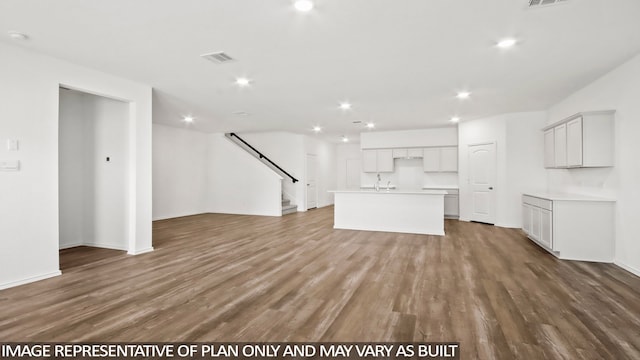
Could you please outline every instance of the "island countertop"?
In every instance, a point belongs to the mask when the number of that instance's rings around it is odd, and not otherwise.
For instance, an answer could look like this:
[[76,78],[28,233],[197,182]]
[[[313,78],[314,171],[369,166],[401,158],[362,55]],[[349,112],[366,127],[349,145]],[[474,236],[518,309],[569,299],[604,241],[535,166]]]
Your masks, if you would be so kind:
[[360,190],[331,190],[327,192],[334,193],[341,193],[364,194],[373,194],[394,195],[405,194],[416,195],[446,195],[448,191],[444,190],[396,190],[392,189],[387,191],[387,190],[383,188],[378,191],[368,189]]

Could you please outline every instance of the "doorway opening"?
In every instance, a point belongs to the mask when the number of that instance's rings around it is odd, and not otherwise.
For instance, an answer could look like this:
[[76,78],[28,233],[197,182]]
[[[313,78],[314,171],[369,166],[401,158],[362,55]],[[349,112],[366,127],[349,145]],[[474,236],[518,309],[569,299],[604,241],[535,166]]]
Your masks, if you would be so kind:
[[60,87],[59,94],[58,164],[59,178],[59,247],[61,251],[61,271],[102,258],[125,255],[121,252],[129,250],[129,173],[130,169],[129,128],[129,103],[80,91]]

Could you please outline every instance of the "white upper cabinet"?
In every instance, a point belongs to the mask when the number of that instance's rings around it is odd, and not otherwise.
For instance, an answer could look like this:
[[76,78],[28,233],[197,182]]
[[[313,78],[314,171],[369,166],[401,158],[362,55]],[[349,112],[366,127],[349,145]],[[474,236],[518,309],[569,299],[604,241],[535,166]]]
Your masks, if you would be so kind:
[[458,172],[458,160],[457,147],[435,147],[433,148],[423,148],[423,168],[424,172]]
[[424,172],[436,172],[440,171],[440,148],[424,148],[423,151],[423,168]]
[[411,148],[407,150],[407,156],[411,158],[422,158],[423,156],[423,149],[421,148]]
[[394,148],[393,151],[393,158],[422,158],[423,156],[423,152],[422,148]]
[[363,172],[377,172],[377,150],[363,150],[362,163],[362,168]]
[[555,167],[566,167],[567,162],[566,147],[567,143],[566,134],[566,124],[562,124],[554,127],[554,159]]
[[441,149],[440,171],[445,172],[458,172],[458,154],[457,147],[446,147]]
[[406,158],[408,155],[408,150],[406,149],[393,149],[393,158]]
[[583,145],[582,122],[582,117],[572,120],[567,123],[567,167],[579,167],[583,165],[583,160],[582,153]]
[[555,140],[554,133],[554,129],[552,128],[544,131],[544,164],[545,168],[555,168],[555,159],[554,144]]
[[614,165],[614,110],[599,111],[579,113],[561,121],[550,125],[543,129],[545,142],[545,167],[550,168],[608,167]]
[[393,150],[389,149],[377,150],[377,172],[394,172],[394,165]]
[[363,172],[371,172],[375,173],[382,172],[394,172],[393,150],[389,149],[380,149],[378,150],[363,150],[362,163],[362,168]]

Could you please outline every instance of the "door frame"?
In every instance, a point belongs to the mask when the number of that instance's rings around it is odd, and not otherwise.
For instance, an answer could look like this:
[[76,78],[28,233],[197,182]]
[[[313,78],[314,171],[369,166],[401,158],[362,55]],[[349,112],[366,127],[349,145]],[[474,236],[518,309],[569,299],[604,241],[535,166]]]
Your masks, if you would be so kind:
[[[68,83],[58,82],[58,90],[56,94],[57,104],[60,104],[60,88],[66,88],[72,90],[123,102],[127,104],[128,110],[128,120],[127,120],[129,152],[127,162],[128,173],[126,197],[127,195],[127,204],[126,215],[127,221],[126,225],[128,237],[127,242],[128,246],[126,250],[128,254],[135,255],[148,252],[153,251],[153,247],[137,251],[137,227],[139,226],[136,214],[137,204],[136,200],[137,182],[136,164],[137,148],[136,144],[137,140],[135,136],[137,116],[136,115],[136,102],[131,99],[113,94],[95,90],[86,86],[78,86]],[[59,129],[60,126],[60,109],[58,108],[56,119],[56,124]],[[56,134],[57,150],[59,153],[59,133]],[[58,224],[60,212],[58,200]],[[59,158],[57,161],[57,171],[59,171]],[[58,234],[58,249],[60,245],[60,240]],[[57,193],[59,197],[60,191],[58,186]],[[58,172],[58,180],[60,175]]]
[[[317,172],[317,154],[306,153],[305,158],[304,191],[304,200],[305,198],[304,205],[305,211],[310,210],[308,209],[318,208],[318,194],[317,177],[318,179]],[[308,160],[309,156],[313,156],[315,160],[315,190],[316,206],[311,208],[308,207],[308,191],[307,187],[308,181],[308,174],[309,162]]]
[[472,219],[473,210],[473,206],[471,196],[472,192],[470,180],[471,172],[471,153],[470,148],[474,146],[489,145],[493,145],[494,151],[494,162],[495,166],[494,171],[494,182],[497,182],[498,178],[498,170],[497,157],[498,153],[497,142],[496,140],[489,140],[485,141],[477,142],[467,144],[467,177],[466,181],[467,187],[467,192],[471,206],[469,208],[468,219],[469,221],[495,225],[497,221],[497,198],[498,190],[494,184],[494,186],[492,198],[494,214],[493,215],[493,223],[488,223]]

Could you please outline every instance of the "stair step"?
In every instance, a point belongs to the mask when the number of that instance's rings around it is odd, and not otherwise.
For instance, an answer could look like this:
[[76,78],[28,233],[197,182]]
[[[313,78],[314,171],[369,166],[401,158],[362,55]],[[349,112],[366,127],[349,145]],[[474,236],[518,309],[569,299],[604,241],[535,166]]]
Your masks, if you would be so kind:
[[297,211],[297,205],[287,205],[282,207],[282,215],[285,215],[298,212]]

